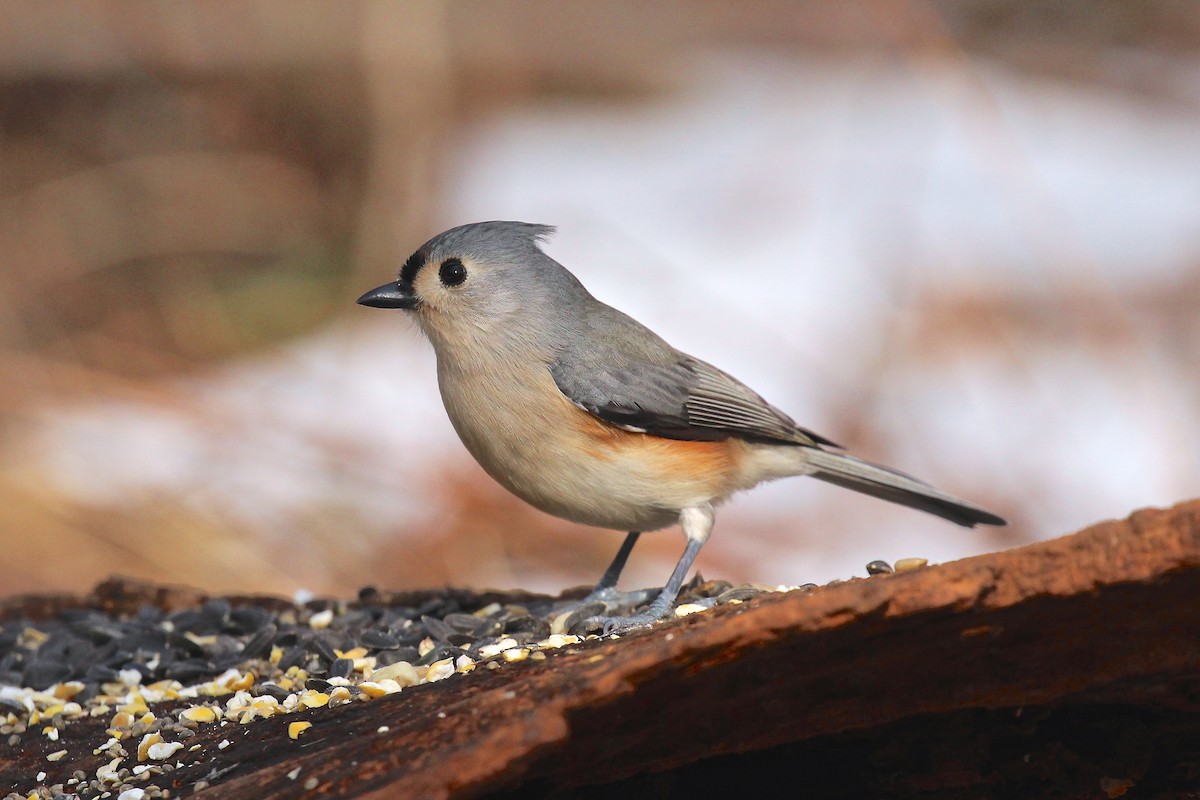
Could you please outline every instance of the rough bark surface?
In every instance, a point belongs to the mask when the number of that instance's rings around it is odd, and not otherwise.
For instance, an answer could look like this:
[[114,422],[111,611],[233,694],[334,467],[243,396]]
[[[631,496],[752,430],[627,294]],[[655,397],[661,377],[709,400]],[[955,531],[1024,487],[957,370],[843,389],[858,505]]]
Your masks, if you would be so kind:
[[[702,796],[789,787],[820,797],[1115,797],[1200,796],[1200,500],[1162,510],[1146,510],[1054,540],[910,572],[830,585],[812,591],[764,595],[613,640],[590,641],[549,653],[547,660],[502,665],[365,703],[307,712],[313,728],[298,742],[285,731],[296,716],[259,721],[239,728],[236,754],[216,777],[180,769],[170,774],[173,791],[200,798],[292,798],[305,783],[322,796],[386,798],[607,796],[619,788],[622,797]],[[110,583],[104,595],[87,598],[14,598],[0,607],[0,619],[15,613],[53,614],[80,603],[129,608],[148,600],[171,607],[195,603],[199,594]],[[36,742],[0,758],[35,770],[46,747]],[[230,736],[229,730],[198,731],[197,744]],[[209,786],[193,794],[191,784],[203,778]]]

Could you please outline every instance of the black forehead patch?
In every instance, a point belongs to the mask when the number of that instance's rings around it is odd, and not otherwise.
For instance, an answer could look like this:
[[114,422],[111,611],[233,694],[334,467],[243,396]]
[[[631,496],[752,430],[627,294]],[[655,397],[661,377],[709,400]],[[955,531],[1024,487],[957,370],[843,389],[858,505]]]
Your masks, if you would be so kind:
[[423,247],[412,254],[406,261],[402,267],[399,276],[400,281],[406,283],[411,284],[415,279],[418,272],[425,263],[427,259],[427,253]]

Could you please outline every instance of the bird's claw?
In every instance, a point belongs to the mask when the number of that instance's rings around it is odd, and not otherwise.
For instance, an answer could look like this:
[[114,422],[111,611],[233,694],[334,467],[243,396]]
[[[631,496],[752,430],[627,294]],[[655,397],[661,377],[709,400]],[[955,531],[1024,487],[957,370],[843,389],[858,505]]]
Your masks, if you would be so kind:
[[649,613],[642,613],[625,616],[610,616],[600,615],[588,617],[577,624],[572,632],[583,635],[594,633],[604,636],[627,633],[636,630],[646,628],[657,622],[661,618]]

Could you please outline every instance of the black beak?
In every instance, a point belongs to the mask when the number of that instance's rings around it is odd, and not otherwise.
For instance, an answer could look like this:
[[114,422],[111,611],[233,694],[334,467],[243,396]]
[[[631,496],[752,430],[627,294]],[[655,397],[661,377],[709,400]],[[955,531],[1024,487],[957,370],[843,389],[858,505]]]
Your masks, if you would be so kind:
[[419,303],[419,299],[414,295],[412,284],[402,281],[396,281],[376,288],[362,295],[356,302],[361,305],[379,308],[400,309],[415,309]]

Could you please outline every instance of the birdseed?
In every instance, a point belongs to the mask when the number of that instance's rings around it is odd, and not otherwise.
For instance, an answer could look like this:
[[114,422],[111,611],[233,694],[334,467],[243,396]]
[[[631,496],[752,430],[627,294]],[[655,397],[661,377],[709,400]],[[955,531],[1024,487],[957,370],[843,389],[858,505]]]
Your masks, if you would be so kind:
[[[212,757],[209,743],[184,744],[209,725],[246,725],[271,717],[356,702],[368,702],[418,686],[465,675],[479,668],[520,668],[520,662],[546,660],[548,655],[598,637],[580,635],[579,626],[592,615],[633,612],[633,607],[609,612],[603,604],[524,597],[520,603],[483,602],[470,593],[446,589],[409,606],[375,590],[362,590],[356,603],[313,600],[297,605],[216,598],[195,607],[168,612],[148,605],[128,614],[109,614],[96,609],[70,609],[49,620],[11,619],[0,625],[0,739],[15,749],[31,735],[56,741],[74,720],[98,716],[107,722],[103,741],[91,742],[86,749],[104,760],[91,771],[56,771],[69,750],[56,750],[45,756],[46,770],[26,792],[8,797],[52,796],[46,784],[67,786],[75,798],[151,799],[166,796],[155,782],[181,766]],[[694,581],[681,592],[679,614],[748,599],[769,588]],[[305,720],[288,725],[288,735],[295,740],[313,724]],[[216,743],[217,752],[232,747],[231,736]]]
[[312,723],[307,721],[299,721],[288,724],[288,735],[291,739],[296,740],[306,731],[312,727]]

